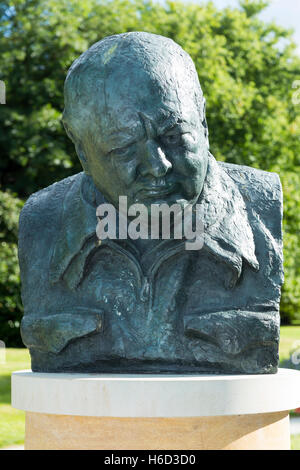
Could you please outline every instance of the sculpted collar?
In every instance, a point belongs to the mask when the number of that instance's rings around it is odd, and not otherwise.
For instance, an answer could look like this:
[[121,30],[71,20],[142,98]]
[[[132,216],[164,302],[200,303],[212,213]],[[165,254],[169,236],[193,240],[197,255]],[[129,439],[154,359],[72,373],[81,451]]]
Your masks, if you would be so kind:
[[[244,260],[255,270],[259,270],[259,266],[255,253],[255,247],[253,233],[249,223],[244,200],[237,186],[223,168],[215,161],[214,157],[210,154],[208,168],[203,190],[197,203],[201,205],[204,222],[204,245],[202,249],[206,249],[229,266],[232,271],[232,276],[226,287],[233,287],[241,274]],[[96,209],[99,204],[107,202],[99,191],[95,187],[92,178],[82,173],[73,177],[74,180],[63,201],[62,218],[60,232],[52,254],[50,270],[50,282],[55,283],[64,278],[71,289],[75,289],[82,279],[87,258],[98,246],[95,232],[97,224]],[[163,240],[145,256],[144,265],[154,272],[155,268],[154,263],[149,260],[155,259],[154,251],[158,252],[159,265],[176,251],[184,250],[184,240]],[[123,252],[128,252],[122,246],[122,241],[103,240],[102,245],[109,244]],[[135,247],[133,241],[127,241],[132,251],[131,257],[138,257],[138,251]]]

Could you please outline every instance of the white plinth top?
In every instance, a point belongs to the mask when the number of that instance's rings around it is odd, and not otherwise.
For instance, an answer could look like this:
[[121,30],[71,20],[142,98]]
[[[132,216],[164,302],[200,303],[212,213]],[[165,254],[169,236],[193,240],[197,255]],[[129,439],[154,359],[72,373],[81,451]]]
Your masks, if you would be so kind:
[[12,406],[27,411],[53,414],[112,417],[191,417],[265,413],[294,409],[300,406],[300,372],[288,369],[280,369],[277,374],[263,375],[140,375],[94,374],[36,373],[29,371],[20,371],[12,373]]

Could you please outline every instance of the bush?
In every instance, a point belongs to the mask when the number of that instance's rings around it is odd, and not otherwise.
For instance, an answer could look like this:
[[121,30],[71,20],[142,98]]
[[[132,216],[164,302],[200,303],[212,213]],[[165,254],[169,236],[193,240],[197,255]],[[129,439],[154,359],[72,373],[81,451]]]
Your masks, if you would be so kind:
[[8,191],[4,192],[0,191],[0,285],[0,339],[5,342],[6,346],[22,346],[22,343],[19,330],[20,322],[23,310],[20,295],[20,283],[17,250],[17,231],[19,214],[23,204],[22,201],[13,195]]

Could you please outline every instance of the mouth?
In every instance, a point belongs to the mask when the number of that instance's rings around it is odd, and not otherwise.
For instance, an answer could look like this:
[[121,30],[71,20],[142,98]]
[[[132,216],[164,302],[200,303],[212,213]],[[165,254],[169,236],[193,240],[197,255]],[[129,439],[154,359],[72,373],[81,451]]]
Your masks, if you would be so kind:
[[161,179],[156,181],[155,183],[147,184],[140,185],[140,186],[135,193],[135,200],[148,199],[159,199],[167,196],[172,193],[176,191],[178,184],[176,183],[168,183]]

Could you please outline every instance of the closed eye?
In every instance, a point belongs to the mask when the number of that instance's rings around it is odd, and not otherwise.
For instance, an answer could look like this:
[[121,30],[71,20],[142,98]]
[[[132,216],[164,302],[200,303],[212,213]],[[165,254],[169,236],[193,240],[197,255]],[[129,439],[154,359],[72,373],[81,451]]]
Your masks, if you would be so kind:
[[182,134],[181,133],[178,133],[174,134],[170,134],[162,135],[160,138],[163,144],[170,145],[177,145],[181,143]]
[[125,156],[127,155],[130,146],[126,146],[121,148],[116,148],[110,151],[108,155],[120,157]]
[[190,133],[188,132],[178,131],[174,131],[169,133],[161,135],[160,138],[162,144],[171,146],[180,145],[184,144],[184,136],[188,136]]

